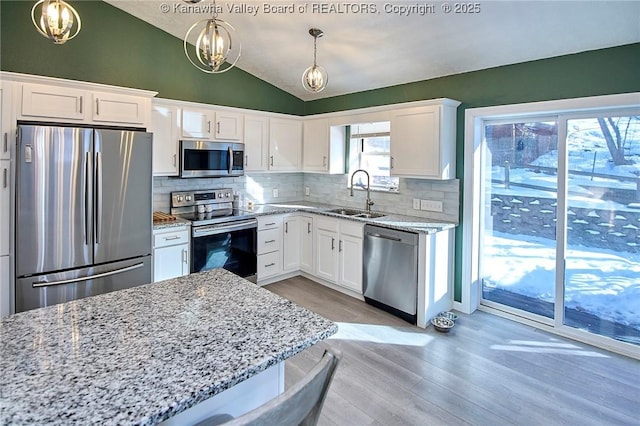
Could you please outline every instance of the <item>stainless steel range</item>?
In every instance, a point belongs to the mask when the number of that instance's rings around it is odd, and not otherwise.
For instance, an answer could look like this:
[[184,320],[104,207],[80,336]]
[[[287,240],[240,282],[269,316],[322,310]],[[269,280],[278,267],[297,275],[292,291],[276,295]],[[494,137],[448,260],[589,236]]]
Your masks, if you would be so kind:
[[178,217],[191,221],[192,225],[191,244],[191,262],[190,269],[191,273],[204,271],[216,268],[223,268],[255,282],[257,262],[256,254],[257,244],[257,220],[254,215],[232,208],[233,191],[229,189],[206,190],[171,193],[171,214]]

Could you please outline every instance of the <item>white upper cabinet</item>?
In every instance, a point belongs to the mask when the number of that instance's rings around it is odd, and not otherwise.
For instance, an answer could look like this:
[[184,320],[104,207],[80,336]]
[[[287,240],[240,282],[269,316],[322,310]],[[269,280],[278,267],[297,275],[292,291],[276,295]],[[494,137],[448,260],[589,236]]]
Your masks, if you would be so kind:
[[302,158],[302,122],[295,119],[271,118],[269,125],[269,170],[278,171],[300,171]]
[[215,123],[215,114],[213,110],[193,108],[182,108],[182,121],[181,125],[182,133],[182,137],[187,138],[206,139],[210,140],[214,139]]
[[240,141],[243,136],[243,114],[234,112],[206,108],[184,107],[182,110],[182,137],[187,138],[198,139],[232,141]]
[[391,175],[396,176],[436,179],[455,179],[456,128],[456,109],[460,102],[448,100],[444,100],[440,105],[436,105],[395,110],[391,114],[391,131],[390,135],[391,149]]
[[215,111],[215,139],[223,140],[240,141],[243,136],[243,115],[244,114],[226,111]]
[[245,171],[266,171],[268,167],[269,131],[269,121],[267,117],[259,116],[245,115],[244,120],[244,133],[245,155]]
[[179,159],[179,137],[180,111],[177,107],[170,105],[154,105],[152,109],[151,122],[151,126],[149,130],[153,133],[153,174],[156,176],[177,176],[179,172],[178,157]]
[[303,171],[316,171],[325,172],[329,170],[329,159],[330,151],[329,147],[330,143],[329,136],[329,120],[325,118],[323,119],[309,119],[304,121],[303,134]]
[[27,120],[66,122],[73,123],[111,125],[130,125],[147,128],[150,124],[151,110],[151,98],[157,93],[148,91],[45,77],[6,73],[6,78],[16,83],[14,101],[17,108],[17,118]]
[[331,127],[328,118],[321,118],[319,119],[308,119],[304,121],[303,142],[303,171],[329,173],[345,173],[345,126],[337,126]]
[[86,90],[57,86],[24,83],[22,86],[21,109],[20,111],[22,116],[28,118],[50,118],[82,121],[86,119],[87,115],[87,108],[90,108],[90,92]]
[[102,92],[96,92],[92,93],[93,101],[92,109],[93,113],[93,121],[98,122],[111,122],[137,124],[144,124],[149,110],[151,107],[150,100],[146,98]]

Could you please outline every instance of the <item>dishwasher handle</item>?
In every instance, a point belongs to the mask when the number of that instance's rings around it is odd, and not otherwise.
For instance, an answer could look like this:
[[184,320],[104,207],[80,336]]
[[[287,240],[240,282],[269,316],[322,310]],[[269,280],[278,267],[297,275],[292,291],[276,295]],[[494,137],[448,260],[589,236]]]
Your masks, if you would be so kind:
[[401,238],[391,236],[375,233],[368,233],[365,235],[372,237],[381,238],[399,242],[403,241],[402,240]]

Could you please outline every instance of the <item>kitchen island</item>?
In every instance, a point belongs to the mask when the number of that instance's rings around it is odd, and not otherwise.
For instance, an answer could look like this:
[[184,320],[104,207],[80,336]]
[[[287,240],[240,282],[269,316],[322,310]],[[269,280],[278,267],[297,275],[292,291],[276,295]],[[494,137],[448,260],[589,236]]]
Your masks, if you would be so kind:
[[[336,324],[226,271],[219,269],[16,314],[0,320],[0,424],[52,424],[151,425],[187,414],[202,405],[265,373],[276,370],[276,377],[281,377],[283,361],[337,332]],[[281,393],[284,384],[275,383]]]

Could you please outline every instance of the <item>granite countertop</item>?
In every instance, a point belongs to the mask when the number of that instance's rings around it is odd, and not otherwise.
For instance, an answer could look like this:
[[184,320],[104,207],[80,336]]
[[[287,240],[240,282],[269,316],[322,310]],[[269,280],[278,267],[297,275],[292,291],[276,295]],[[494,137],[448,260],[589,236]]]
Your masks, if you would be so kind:
[[337,325],[326,319],[224,270],[219,269],[16,314],[0,319],[0,424],[50,424],[152,425],[171,417],[300,352],[337,331]]
[[172,221],[157,221],[159,222],[154,221],[153,224],[153,230],[159,230],[168,228],[177,227],[188,225],[191,225],[191,222],[187,220],[177,217],[176,216],[176,220]]
[[252,210],[246,209],[245,211],[254,213],[258,216],[276,214],[299,212],[306,212],[371,224],[404,231],[423,233],[430,234],[454,228],[458,225],[456,223],[433,221],[419,217],[384,213],[382,217],[369,219],[342,215],[329,212],[329,210],[344,208],[344,207],[326,204],[306,202],[292,202],[290,203],[256,205]]

